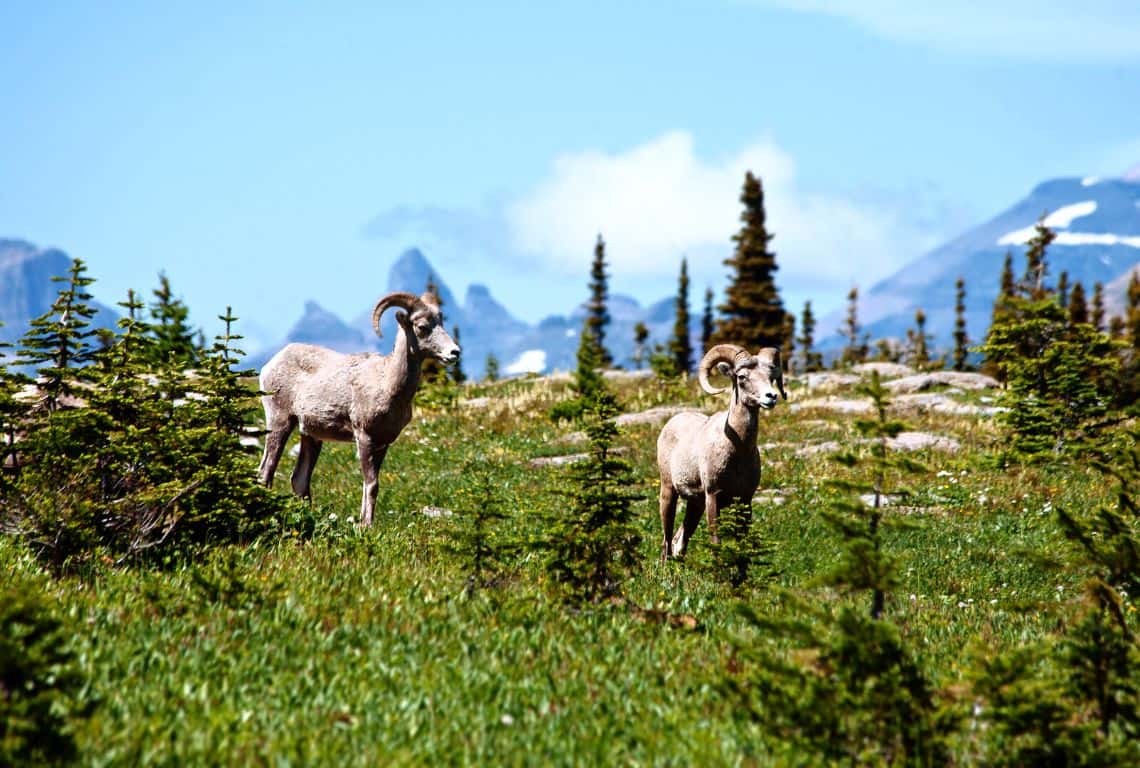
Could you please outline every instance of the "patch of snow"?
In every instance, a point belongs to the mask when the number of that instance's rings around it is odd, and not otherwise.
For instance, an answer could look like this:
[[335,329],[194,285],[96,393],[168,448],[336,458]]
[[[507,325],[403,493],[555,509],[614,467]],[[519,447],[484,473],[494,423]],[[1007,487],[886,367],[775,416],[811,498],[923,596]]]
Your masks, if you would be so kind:
[[1062,207],[1047,216],[1043,222],[1045,226],[1052,228],[1068,228],[1074,219],[1092,214],[1097,209],[1097,203],[1093,201],[1084,201]]
[[[1068,228],[1075,219],[1092,214],[1097,209],[1097,203],[1093,201],[1085,201],[1062,207],[1047,216],[1042,223],[1047,227],[1054,229]],[[1035,224],[1006,234],[998,239],[997,245],[1023,245],[1031,239],[1035,231]]]
[[[1123,236],[1106,233],[1057,232],[1053,245],[1104,245],[1108,246],[1119,245],[1140,248],[1140,236]],[[1024,245],[1031,239],[1034,233],[1034,227],[1030,227],[1009,233],[998,240],[998,245]]]
[[1081,185],[1085,187],[1091,186],[1096,184],[1100,181],[1099,177],[1093,176],[1089,176],[1082,179]]
[[568,338],[573,338],[576,334],[576,330],[572,328],[566,330],[565,335]]
[[1103,233],[1077,233],[1066,232],[1057,234],[1054,244],[1065,245],[1124,245],[1140,249],[1140,236],[1125,236]]
[[526,350],[518,356],[518,358],[504,368],[505,375],[516,375],[528,373],[539,373],[546,369],[546,352],[540,349]]

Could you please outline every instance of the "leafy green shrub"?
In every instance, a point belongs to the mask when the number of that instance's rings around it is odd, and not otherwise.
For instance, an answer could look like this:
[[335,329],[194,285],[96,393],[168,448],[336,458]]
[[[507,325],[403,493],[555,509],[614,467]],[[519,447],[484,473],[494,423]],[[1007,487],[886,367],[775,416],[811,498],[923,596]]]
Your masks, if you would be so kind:
[[470,596],[480,590],[499,586],[505,577],[511,555],[518,549],[519,541],[508,530],[506,524],[510,517],[506,508],[517,504],[505,500],[506,492],[496,481],[483,458],[465,464],[460,474],[463,479],[455,491],[455,518],[450,540],[442,546],[443,550],[457,559],[466,575],[464,590]]
[[76,722],[91,715],[92,705],[81,701],[80,692],[84,682],[78,669],[70,640],[73,633],[53,612],[37,586],[27,579],[17,579],[0,590],[0,765],[30,765],[64,763],[77,757],[74,730]]
[[546,553],[546,568],[558,593],[569,602],[597,602],[603,599],[623,595],[623,584],[639,567],[638,552],[641,536],[636,525],[633,505],[641,496],[629,490],[632,478],[630,464],[612,454],[612,443],[618,432],[613,420],[616,412],[611,394],[599,390],[587,404],[583,424],[590,443],[589,458],[570,469],[570,487],[562,493],[571,501],[567,513],[553,515],[549,523],[549,532],[539,545]]
[[751,510],[743,504],[733,504],[718,511],[717,526],[719,542],[695,552],[698,569],[710,575],[714,580],[729,587],[733,594],[740,596],[750,588],[766,583],[772,576],[773,545],[753,523]]
[[24,341],[26,361],[38,363],[43,396],[15,415],[21,432],[18,466],[2,500],[2,527],[18,534],[43,559],[57,568],[80,566],[102,556],[117,562],[145,559],[158,563],[178,551],[187,556],[214,543],[247,540],[274,527],[292,501],[259,486],[241,438],[249,432],[257,411],[254,393],[242,380],[249,373],[233,370],[238,351],[230,312],[221,317],[227,330],[199,359],[196,371],[184,370],[177,355],[156,366],[153,346],[159,343],[139,318],[140,303],[130,294],[118,334],[102,349],[91,348],[83,286],[89,283],[78,261],[52,312],[37,321]]

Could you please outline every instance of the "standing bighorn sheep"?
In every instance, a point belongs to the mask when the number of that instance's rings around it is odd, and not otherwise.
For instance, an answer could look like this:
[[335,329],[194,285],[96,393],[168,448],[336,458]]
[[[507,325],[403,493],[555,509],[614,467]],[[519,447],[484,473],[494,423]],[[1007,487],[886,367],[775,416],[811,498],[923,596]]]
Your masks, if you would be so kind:
[[268,432],[259,471],[260,481],[269,487],[291,431],[298,426],[301,434],[299,457],[291,478],[292,489],[299,497],[310,497],[310,480],[324,440],[355,442],[364,478],[360,520],[363,526],[371,525],[378,488],[377,475],[389,447],[410,420],[413,398],[419,383],[422,362],[428,355],[450,366],[459,360],[460,348],[443,327],[440,308],[429,293],[418,298],[410,293],[396,292],[379,299],[372,313],[373,327],[379,337],[381,315],[392,306],[406,311],[396,315],[398,326],[393,352],[389,355],[370,353],[345,355],[316,345],[293,343],[283,348],[261,369],[260,384]]
[[[707,516],[711,540],[717,543],[716,522],[718,510],[735,502],[749,504],[760,480],[761,471],[757,445],[759,408],[774,408],[779,396],[785,398],[779,349],[763,348],[755,357],[739,346],[721,344],[708,350],[698,367],[700,385],[709,394],[719,394],[728,388],[713,388],[708,379],[714,368],[732,381],[732,399],[729,409],[709,416],[693,412],[679,413],[666,423],[658,439],[657,452],[660,477],[660,514],[664,530],[662,561],[675,554],[683,554],[704,510]],[[687,501],[682,529],[674,542],[675,513],[679,495]]]

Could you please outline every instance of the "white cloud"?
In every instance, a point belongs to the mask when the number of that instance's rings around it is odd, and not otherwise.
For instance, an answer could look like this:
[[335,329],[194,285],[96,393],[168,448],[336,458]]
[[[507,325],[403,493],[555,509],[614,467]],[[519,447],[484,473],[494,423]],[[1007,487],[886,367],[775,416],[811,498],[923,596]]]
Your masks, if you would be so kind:
[[930,45],[938,48],[1037,60],[1079,60],[1108,61],[1140,58],[1140,4],[1132,0],[1087,0],[1077,3],[1070,0],[942,0],[938,3],[909,0],[753,0],[759,4],[796,11],[820,13],[850,20],[884,38]]
[[620,154],[582,151],[557,157],[550,175],[529,194],[507,207],[506,219],[515,246],[557,273],[577,276],[583,272],[597,233],[607,241],[607,258],[614,274],[674,279],[681,255],[688,255],[695,282],[721,283],[726,273],[720,261],[732,252],[732,235],[739,230],[741,206],[739,197],[745,173],[749,169],[763,181],[768,228],[774,233],[780,284],[800,283],[805,289],[844,290],[852,284],[869,285],[932,247],[945,232],[932,233],[911,199],[869,201],[801,192],[796,185],[794,160],[771,139],[756,141],[730,157],[708,163],[696,155],[692,138],[685,132],[671,132]]

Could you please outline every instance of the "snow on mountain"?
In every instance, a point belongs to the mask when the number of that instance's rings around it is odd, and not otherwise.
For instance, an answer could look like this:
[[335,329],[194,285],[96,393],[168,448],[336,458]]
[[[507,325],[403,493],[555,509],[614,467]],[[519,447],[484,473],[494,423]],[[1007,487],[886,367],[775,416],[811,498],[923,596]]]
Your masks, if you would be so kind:
[[[927,329],[939,346],[950,347],[954,325],[955,283],[960,276],[965,280],[967,332],[975,344],[985,337],[998,290],[1001,267],[1007,253],[1012,254],[1015,274],[1024,267],[1023,253],[1039,218],[1057,234],[1048,251],[1049,276],[1054,282],[1062,271],[1067,272],[1070,284],[1080,280],[1090,296],[1094,283],[1101,282],[1106,287],[1106,302],[1111,306],[1120,303],[1108,291],[1118,289],[1114,281],[1140,262],[1140,165],[1135,178],[1064,178],[1042,182],[1024,199],[998,215],[911,262],[891,276],[867,289],[860,287],[859,322],[873,338],[904,338],[908,329],[913,329],[915,311],[922,308],[927,318]],[[817,329],[821,346],[837,347],[843,343],[838,333],[846,310],[822,318]]]

